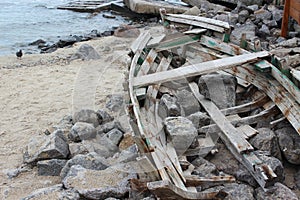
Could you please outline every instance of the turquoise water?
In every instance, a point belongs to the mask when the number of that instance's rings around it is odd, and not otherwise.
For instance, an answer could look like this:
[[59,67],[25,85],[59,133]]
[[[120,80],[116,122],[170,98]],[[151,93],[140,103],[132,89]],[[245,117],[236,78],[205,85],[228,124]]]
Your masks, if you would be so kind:
[[35,47],[28,47],[28,44],[38,39],[42,39],[46,41],[50,41],[54,42],[58,40],[60,36],[62,37],[70,35],[84,35],[95,29],[101,32],[108,30],[114,26],[117,26],[128,22],[129,21],[120,16],[115,19],[108,19],[103,17],[101,13],[93,17],[88,13],[81,13],[56,9],[57,5],[62,5],[71,1],[69,0],[0,0],[0,55],[14,54],[19,48],[24,49],[25,52],[30,53],[40,53]]

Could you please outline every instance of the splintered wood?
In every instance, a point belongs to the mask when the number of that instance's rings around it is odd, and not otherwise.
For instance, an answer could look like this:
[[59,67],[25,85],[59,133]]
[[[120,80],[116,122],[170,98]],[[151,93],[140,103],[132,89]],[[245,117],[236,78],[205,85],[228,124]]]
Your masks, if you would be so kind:
[[[249,172],[263,189],[276,183],[277,176],[269,165],[264,162],[247,140],[259,133],[251,125],[278,115],[282,112],[284,117],[271,122],[275,124],[286,118],[300,135],[300,92],[298,87],[274,65],[270,61],[270,52],[262,51],[252,53],[233,44],[225,43],[218,39],[206,36],[207,30],[228,34],[229,24],[222,22],[202,17],[160,13],[166,22],[174,22],[199,27],[185,32],[185,34],[180,33],[161,35],[155,38],[147,31],[143,32],[131,46],[132,60],[130,67],[128,80],[130,101],[128,109],[134,139],[141,155],[137,160],[140,164],[142,171],[139,172],[139,176],[145,187],[159,198],[164,199],[223,199],[227,194],[222,191],[208,192],[197,192],[196,187],[203,185],[213,186],[236,181],[232,176],[200,177],[191,175],[195,167],[187,161],[187,156],[205,156],[212,151],[219,136],[232,154]],[[189,89],[213,122],[209,125],[199,127],[198,131],[199,135],[195,139],[197,147],[189,148],[181,155],[177,155],[170,137],[165,131],[163,120],[159,114],[159,104],[161,96],[166,93],[172,95],[176,94],[177,87],[169,87],[168,84],[182,81],[185,80],[185,86],[177,86]],[[231,74],[237,77],[241,94],[246,91],[251,84],[260,90],[254,94],[253,101],[240,105],[224,109],[220,109],[211,101],[205,98],[200,93],[198,85],[194,82],[201,75],[213,72],[224,74]],[[194,51],[200,51],[202,57],[211,56],[211,58],[204,62],[200,61],[195,64],[182,66]],[[264,109],[259,113],[248,116],[244,114],[259,108]],[[298,71],[292,71],[293,77],[300,80]]]

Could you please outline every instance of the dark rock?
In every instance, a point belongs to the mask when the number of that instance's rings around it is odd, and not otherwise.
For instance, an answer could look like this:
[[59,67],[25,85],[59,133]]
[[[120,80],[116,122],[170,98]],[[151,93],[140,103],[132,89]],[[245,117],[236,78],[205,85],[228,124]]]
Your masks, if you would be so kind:
[[228,16],[229,18],[229,24],[233,26],[235,26],[238,22],[238,16],[240,15],[231,12],[231,14],[230,12]]
[[207,74],[209,75],[204,75],[200,77],[198,84],[200,91],[201,94],[206,98],[211,100],[221,109],[235,106],[236,98],[236,92],[237,82],[236,77],[230,75],[216,74]]
[[51,53],[57,50],[58,48],[57,44],[54,44],[41,48],[41,53]]
[[67,115],[63,117],[58,123],[59,124],[54,125],[53,128],[57,130],[58,130],[58,129],[63,131],[65,133],[69,132],[71,129],[73,125],[73,120],[71,115]]
[[55,159],[51,159],[53,160],[49,160],[39,161],[37,162],[38,174],[38,175],[43,176],[59,176],[62,169],[65,165],[67,162],[67,160]]
[[114,31],[108,30],[110,31],[105,31],[100,34],[100,35],[104,37],[108,36],[112,36],[114,33]]
[[280,147],[279,149],[278,139],[274,132],[271,129],[267,128],[259,128],[261,129],[257,129],[258,133],[257,135],[250,139],[250,143],[257,149],[264,151],[268,151],[270,154],[271,155],[281,160],[282,159],[281,154]]
[[196,167],[195,168],[192,173],[193,175],[197,175],[203,177],[209,177],[215,175],[217,175],[218,171],[215,165],[212,163],[208,161],[201,157],[199,157],[194,160],[193,160],[191,164],[192,164]]
[[106,108],[110,110],[111,111],[116,112],[120,111],[124,109],[124,105],[125,105],[124,99],[122,94],[115,94],[111,95],[108,95],[108,100],[106,104]]
[[244,5],[247,6],[254,5],[258,5],[259,6],[263,5],[263,2],[265,1],[261,0],[243,0],[239,1]]
[[249,11],[247,10],[243,10],[239,12],[238,21],[240,23],[245,23],[246,21],[249,17]]
[[106,135],[106,137],[107,137],[114,143],[112,144],[118,145],[119,145],[119,144],[123,137],[123,132],[116,128],[113,129],[104,135]]
[[94,138],[95,138],[96,134],[96,130],[92,124],[84,122],[76,122],[74,126],[72,128],[68,136],[73,142],[79,142],[83,140],[88,140]]
[[73,114],[73,123],[79,122],[83,122],[90,123],[94,125],[94,127],[97,127],[99,125],[99,121],[97,113],[95,111],[88,109],[83,109],[79,111],[78,111]]
[[38,45],[44,44],[47,42],[41,39],[39,39],[33,42],[29,43],[29,45],[35,45],[40,46]]
[[287,160],[289,162],[293,164],[300,165],[300,137],[296,131],[291,127],[284,127],[286,128],[279,129],[274,132],[278,135],[279,143],[280,148],[284,156]]
[[170,137],[176,151],[178,155],[182,155],[189,147],[192,143],[197,135],[197,131],[193,124],[189,119],[182,117],[169,117],[164,120],[164,124],[166,132]]
[[258,30],[257,35],[262,38],[266,38],[267,37],[271,35],[269,34],[271,34],[268,26],[264,24],[263,24],[261,28]]
[[194,113],[188,116],[187,118],[192,121],[192,122],[194,125],[196,129],[198,129],[203,126],[209,125],[211,121],[210,117],[205,113],[199,111],[199,112]]
[[130,185],[129,180],[136,177],[136,175],[124,172],[126,170],[126,166],[123,166],[124,171],[117,170],[113,167],[108,168],[103,170],[96,170],[86,169],[79,165],[75,165],[71,167],[71,168],[67,176],[63,180],[63,184],[65,188],[72,189],[78,192],[82,196],[88,199],[103,199],[111,197],[118,198],[125,198],[128,194],[130,189]]
[[270,28],[274,28],[278,27],[278,22],[277,24],[276,20],[263,20],[263,22],[270,30]]
[[114,120],[114,116],[113,118],[108,112],[103,109],[99,109],[96,113],[97,113],[99,122],[101,123],[99,124],[104,124],[106,123]]
[[198,101],[190,91],[184,90],[180,90],[176,93],[177,101],[177,102],[180,106],[182,108],[181,111],[185,113],[183,114],[181,115],[183,116],[187,116],[196,112],[200,111],[200,105]]
[[275,8],[275,9],[272,10],[272,19],[274,20],[279,24],[281,24],[281,22],[283,14],[283,10]]
[[124,133],[125,131],[121,125],[120,122],[115,120],[116,121],[112,121],[99,125],[96,129],[96,131],[98,135],[103,135],[104,133],[108,133],[110,131],[114,129],[117,129],[123,132]]
[[121,163],[125,163],[132,162],[130,161],[136,162],[136,158],[138,157],[138,151],[136,145],[133,145],[124,150],[115,154],[113,157],[107,158],[107,160],[111,166],[114,165]]
[[240,164],[240,168],[236,171],[234,175],[238,181],[241,181],[250,185],[253,187],[258,187],[258,184],[254,178],[244,166]]
[[108,166],[108,164],[105,158],[102,157],[93,152],[86,155],[77,155],[68,161],[65,165],[61,171],[60,176],[64,179],[67,175],[70,169],[73,165],[79,165],[84,168],[86,169],[99,170],[103,170],[107,168]]
[[51,134],[50,136],[36,137],[32,138],[28,145],[26,150],[24,154],[24,162],[26,163],[33,164],[38,161],[42,160],[51,159],[55,159],[66,158],[69,154],[68,144],[66,142],[59,134]]
[[255,196],[257,200],[272,200],[279,199],[294,200],[298,200],[297,195],[290,190],[289,188],[284,185],[280,183],[275,183],[275,185],[269,188],[268,188],[266,192],[261,188],[257,188],[255,191]]
[[76,53],[72,55],[71,60],[79,59],[84,60],[96,60],[101,58],[97,51],[91,46],[87,44],[84,44],[80,46]]
[[28,196],[21,199],[22,200],[35,200],[40,199],[38,200],[47,199],[55,199],[74,200],[79,200],[80,198],[79,194],[74,191],[70,190],[64,190],[62,186],[63,186],[62,184],[58,184],[50,187],[38,189],[34,191],[29,195]]
[[116,16],[108,13],[103,13],[103,15],[101,15],[105,18],[109,18],[112,19],[116,18]]
[[168,94],[164,94],[161,98],[159,104],[159,106],[158,113],[161,118],[165,118],[169,116],[180,116],[181,112],[180,106],[178,105],[176,97],[171,96]]
[[298,189],[300,189],[300,170],[295,174],[294,179],[295,183]]

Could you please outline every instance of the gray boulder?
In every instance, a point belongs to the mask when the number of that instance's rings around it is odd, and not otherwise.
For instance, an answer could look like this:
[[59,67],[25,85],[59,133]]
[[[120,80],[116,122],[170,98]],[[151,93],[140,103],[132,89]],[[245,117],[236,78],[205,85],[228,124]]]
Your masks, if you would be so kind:
[[232,41],[234,43],[239,45],[240,44],[240,40],[243,33],[245,33],[248,40],[253,41],[256,36],[255,34],[256,32],[256,25],[252,22],[247,21],[245,24],[235,24],[234,29],[231,34],[230,37],[230,41]]
[[64,190],[62,186],[63,186],[62,184],[58,184],[50,187],[38,189],[34,191],[29,195],[28,196],[21,199],[22,200],[41,200],[52,199],[71,200],[79,200],[80,198],[79,194],[77,192],[70,190]]
[[179,104],[178,105],[176,97],[171,96],[168,94],[164,94],[161,98],[159,104],[159,106],[158,113],[161,118],[165,118],[169,116],[173,117],[176,116],[180,116],[181,112],[181,110]]
[[182,155],[189,147],[191,145],[198,134],[196,129],[193,124],[189,119],[182,117],[169,117],[165,119],[164,124],[166,132],[170,137],[176,151],[178,155]]
[[211,100],[221,109],[235,106],[236,102],[236,93],[237,81],[235,77],[231,75],[217,74],[207,74],[209,75],[204,75],[200,77],[198,84],[200,91],[201,94],[206,98]]
[[203,177],[209,177],[217,174],[218,171],[216,166],[212,163],[201,157],[199,157],[194,160],[193,160],[191,164],[192,164],[196,167],[195,168],[192,173],[193,175],[197,175]]
[[280,147],[279,149],[278,139],[274,132],[271,129],[267,128],[259,128],[261,129],[257,129],[258,133],[257,135],[256,135],[252,138],[250,140],[251,145],[257,149],[264,151],[268,151],[270,154],[271,155],[281,160],[282,159],[281,154]]
[[108,99],[106,104],[106,108],[111,111],[116,112],[118,112],[123,111],[125,104],[124,99],[122,94],[115,94],[111,95],[108,95]]
[[270,36],[271,32],[270,34],[270,30],[268,26],[264,24],[263,24],[261,28],[258,30],[257,35],[261,37],[261,38],[265,38],[269,36]]
[[63,179],[63,183],[64,187],[68,189],[72,189],[78,192],[82,196],[88,199],[103,199],[111,197],[118,198],[124,198],[129,192],[130,188],[129,179],[137,177],[133,174],[129,174],[125,172],[115,169],[111,167],[103,170],[96,170],[86,169],[79,165],[75,165],[71,167],[71,168],[67,176]]
[[258,18],[260,21],[267,20],[271,20],[272,18],[272,13],[269,11],[265,9],[261,9],[259,10],[254,13],[257,20]]
[[177,101],[177,102],[180,106],[182,108],[181,111],[183,111],[182,117],[183,116],[187,116],[194,113],[199,111],[200,109],[200,105],[198,101],[191,92],[184,89],[185,90],[180,90],[176,93]]
[[104,135],[107,137],[114,143],[112,144],[118,145],[119,145],[119,144],[121,141],[123,137],[123,132],[118,129],[115,128],[113,129]]
[[97,51],[91,46],[87,44],[82,44],[84,45],[81,45],[76,53],[72,55],[71,60],[79,59],[84,60],[94,60],[99,59],[101,58]]
[[99,125],[99,121],[97,113],[95,111],[88,109],[83,109],[79,111],[78,111],[73,114],[73,123],[79,122],[83,122],[90,123],[94,125],[94,127],[97,127]]
[[249,11],[247,10],[243,10],[239,12],[238,21],[238,22],[242,24],[246,22],[246,21],[249,17]]
[[207,113],[201,112],[200,111],[195,113],[194,113],[188,116],[187,118],[192,121],[192,122],[196,129],[197,129],[203,126],[209,125],[211,121],[210,117],[206,114]]
[[93,152],[86,155],[77,155],[68,161],[65,165],[61,171],[60,176],[63,178],[65,178],[68,173],[73,165],[79,165],[83,167],[83,168],[95,170],[103,170],[107,168],[108,166],[107,161],[102,157]]
[[114,116],[113,118],[108,112],[103,109],[99,109],[96,113],[97,113],[99,122],[101,123],[99,124],[104,124],[106,123],[114,120]]
[[274,132],[278,135],[279,143],[280,148],[284,156],[287,160],[289,162],[293,164],[300,165],[300,137],[296,131],[291,127],[284,127],[286,128],[279,129]]
[[257,188],[255,191],[255,196],[257,200],[272,200],[279,199],[294,200],[298,200],[298,199],[297,195],[293,192],[286,186],[280,183],[275,183],[275,185],[269,188],[268,188],[266,192],[261,188]]
[[96,134],[96,130],[94,126],[92,124],[84,122],[77,122],[71,129],[71,130],[68,136],[73,142],[79,142],[83,140],[88,140],[94,138],[95,138]]
[[295,174],[294,179],[295,183],[298,189],[300,189],[300,170]]
[[114,121],[107,122],[98,126],[96,129],[97,135],[102,135],[109,132],[110,131],[114,129],[117,129],[123,132],[125,132],[124,128],[122,126],[119,121],[114,120]]
[[43,176],[59,176],[62,169],[65,165],[67,162],[67,160],[57,159],[53,159],[49,160],[39,161],[37,163],[38,172],[38,175]]
[[85,154],[89,153],[85,146],[81,143],[70,143],[69,146],[70,156],[71,158],[79,154]]
[[48,136],[42,136],[34,137],[31,139],[23,156],[24,160],[25,163],[32,164],[36,163],[37,161],[50,159],[54,159],[67,158],[69,154],[69,150],[68,145],[64,136],[62,132],[58,131],[56,131],[56,132]]

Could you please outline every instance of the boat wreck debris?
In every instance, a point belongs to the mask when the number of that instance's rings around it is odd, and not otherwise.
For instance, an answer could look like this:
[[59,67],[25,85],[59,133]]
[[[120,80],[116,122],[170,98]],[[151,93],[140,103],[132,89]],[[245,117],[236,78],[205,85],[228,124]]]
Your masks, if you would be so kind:
[[[217,185],[226,182],[235,182],[234,178],[230,176],[200,177],[190,174],[194,167],[188,160],[193,156],[204,156],[216,153],[215,144],[219,137],[229,150],[236,160],[244,166],[264,191],[278,181],[278,176],[272,168],[255,150],[248,140],[259,132],[252,126],[262,121],[267,121],[271,127],[286,119],[300,135],[300,93],[297,80],[299,81],[299,71],[282,64],[277,56],[262,50],[258,40],[254,45],[245,39],[245,35],[242,35],[240,46],[229,43],[230,29],[229,24],[222,21],[195,16],[176,14],[167,14],[165,10],[160,10],[166,34],[155,37],[146,31],[142,33],[131,46],[131,54],[132,58],[128,78],[128,112],[135,142],[144,161],[146,172],[139,172],[140,181],[146,181],[145,187],[159,198],[164,199],[222,199],[226,197],[227,193],[221,190],[212,192],[200,191],[198,186],[205,184]],[[251,88],[255,88],[251,96],[251,101],[231,107],[219,108],[214,101],[212,90],[209,98],[201,91],[198,82],[201,77],[211,73],[223,76],[235,76],[240,92],[246,94]],[[184,90],[192,95],[198,102],[201,107],[194,106],[195,114],[199,108],[210,116],[212,123],[199,127],[194,135],[194,128],[189,128],[184,108],[171,99]],[[221,92],[225,92],[223,97],[226,98],[226,91],[220,83]],[[207,88],[212,88],[212,83],[206,82]],[[178,143],[178,137],[184,138],[182,143]],[[259,108],[259,113],[248,115]],[[172,125],[166,122],[173,120]],[[173,30],[169,30],[172,25]]]

